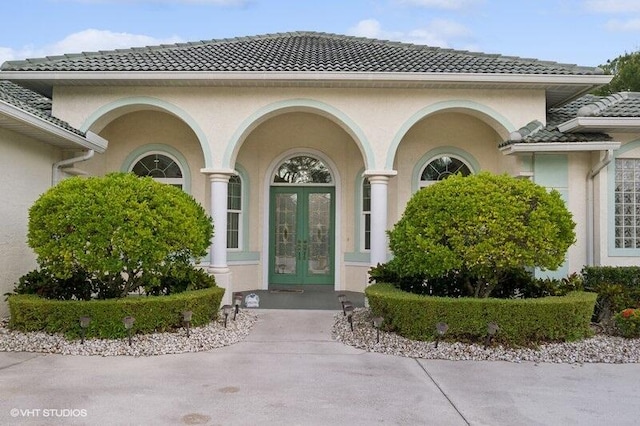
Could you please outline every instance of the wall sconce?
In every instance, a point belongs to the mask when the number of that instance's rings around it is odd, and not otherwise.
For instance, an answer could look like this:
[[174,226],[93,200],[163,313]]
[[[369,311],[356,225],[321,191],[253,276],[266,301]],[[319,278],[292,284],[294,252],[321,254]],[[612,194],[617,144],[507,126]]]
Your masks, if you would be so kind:
[[353,317],[354,309],[352,305],[351,304],[347,305],[345,301],[345,313],[347,317],[348,322],[349,322],[352,333],[354,331],[353,324]]
[[80,316],[79,321],[81,329],[81,344],[84,344],[85,337],[86,331],[90,323],[91,319],[89,316]]
[[438,322],[436,325],[436,331],[437,331],[435,347],[436,349],[438,346],[439,340],[443,337],[448,330],[449,327],[447,323],[442,322]]
[[380,329],[384,320],[383,317],[374,317],[373,320],[373,325],[375,329],[376,327],[376,343],[379,343],[380,339]]
[[494,322],[490,322],[487,326],[487,336],[485,342],[485,349],[487,348],[492,341],[495,335],[499,330],[499,326]]
[[132,343],[131,336],[131,330],[135,321],[135,318],[131,316],[125,316],[123,320],[124,325],[127,331],[128,337],[128,341],[130,347]]
[[224,315],[224,325],[225,329],[227,327],[227,323],[228,317],[232,310],[232,306],[227,304],[222,306],[222,310]]
[[186,329],[186,333],[188,338],[190,337],[190,323],[192,319],[192,316],[193,312],[191,311],[183,311],[182,313],[183,317],[183,321],[185,325]]

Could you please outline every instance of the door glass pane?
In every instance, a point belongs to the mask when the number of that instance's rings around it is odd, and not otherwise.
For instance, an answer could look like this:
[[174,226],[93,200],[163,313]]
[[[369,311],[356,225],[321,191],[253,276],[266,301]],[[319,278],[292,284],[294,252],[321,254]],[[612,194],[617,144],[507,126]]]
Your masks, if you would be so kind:
[[296,219],[298,198],[296,193],[280,193],[275,195],[275,254],[275,269],[274,273],[280,275],[296,275],[296,257],[298,241],[297,232],[297,217]]
[[310,193],[308,200],[308,233],[307,237],[308,249],[308,261],[307,272],[311,275],[326,274],[330,273],[330,249],[329,244],[330,240],[331,218],[330,212],[331,204],[331,193]]

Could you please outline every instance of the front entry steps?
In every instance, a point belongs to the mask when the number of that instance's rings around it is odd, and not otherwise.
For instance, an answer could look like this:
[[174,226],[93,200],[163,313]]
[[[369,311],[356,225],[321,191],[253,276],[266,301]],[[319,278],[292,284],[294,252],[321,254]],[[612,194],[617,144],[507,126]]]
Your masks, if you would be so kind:
[[[306,286],[273,286],[268,290],[254,290],[242,292],[243,298],[242,308],[244,305],[244,298],[251,293],[256,294],[259,298],[259,309],[331,310],[341,310],[342,306],[338,299],[338,294],[345,294],[352,303],[354,307],[364,307],[364,293],[345,291],[337,292],[326,286]],[[235,297],[237,293],[232,294]]]

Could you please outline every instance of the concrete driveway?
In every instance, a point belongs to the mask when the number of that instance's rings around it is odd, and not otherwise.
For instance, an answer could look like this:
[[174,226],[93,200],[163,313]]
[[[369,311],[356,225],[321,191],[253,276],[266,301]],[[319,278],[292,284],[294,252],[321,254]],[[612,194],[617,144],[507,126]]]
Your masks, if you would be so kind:
[[179,425],[184,424],[233,425],[363,425],[382,424],[415,425],[572,425],[637,424],[640,414],[638,401],[639,365],[567,365],[493,362],[429,361],[363,352],[331,340],[334,311],[261,310],[255,328],[244,342],[208,352],[138,358],[128,357],[90,357],[0,352],[0,424]]

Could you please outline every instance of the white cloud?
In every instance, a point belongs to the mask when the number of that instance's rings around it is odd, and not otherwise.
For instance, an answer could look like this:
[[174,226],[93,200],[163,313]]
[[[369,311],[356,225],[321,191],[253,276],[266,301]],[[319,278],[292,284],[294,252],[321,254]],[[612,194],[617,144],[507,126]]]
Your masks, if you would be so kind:
[[636,12],[640,12],[640,2],[637,0],[585,0],[585,6],[588,10],[601,13],[617,13]]
[[611,20],[606,23],[605,28],[610,31],[617,32],[631,32],[640,31],[640,19],[632,19],[624,21],[618,20]]
[[107,30],[88,29],[83,31],[69,35],[62,40],[46,48],[54,54],[79,52],[86,51],[109,50],[153,45],[178,43],[183,40],[176,36],[165,39],[160,39],[145,35],[112,32]]
[[472,35],[470,30],[462,25],[453,21],[442,19],[436,19],[431,21],[426,27],[418,28],[406,32],[400,31],[391,31],[383,30],[379,22],[374,19],[367,19],[360,22],[348,30],[349,34],[363,37],[392,40],[424,45],[447,48],[451,46],[451,41],[470,39]]
[[92,52],[92,51],[122,49],[153,45],[178,43],[184,41],[179,37],[175,36],[164,39],[160,39],[145,35],[112,32],[107,30],[88,29],[70,35],[61,40],[50,45],[40,47],[26,46],[17,49],[5,47],[0,47],[0,63],[9,60],[15,60],[64,54],[69,53]]

